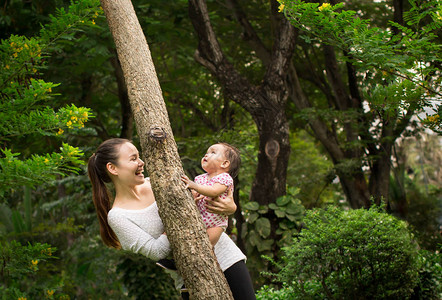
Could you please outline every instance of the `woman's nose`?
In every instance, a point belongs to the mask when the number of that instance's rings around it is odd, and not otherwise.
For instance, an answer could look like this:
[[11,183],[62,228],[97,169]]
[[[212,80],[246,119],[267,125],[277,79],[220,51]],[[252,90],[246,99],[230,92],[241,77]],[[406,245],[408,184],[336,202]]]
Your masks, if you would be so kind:
[[139,160],[139,164],[143,166],[144,166],[144,161],[140,159]]

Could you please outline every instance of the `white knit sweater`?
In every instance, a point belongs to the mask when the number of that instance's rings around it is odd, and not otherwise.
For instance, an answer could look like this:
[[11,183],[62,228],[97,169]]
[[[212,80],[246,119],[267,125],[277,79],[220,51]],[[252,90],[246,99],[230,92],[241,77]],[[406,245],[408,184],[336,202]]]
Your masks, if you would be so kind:
[[[157,204],[155,202],[144,209],[134,210],[123,209],[116,207],[111,209],[108,214],[108,223],[117,236],[123,249],[142,254],[148,258],[156,261],[166,257],[170,252],[170,245],[166,235],[163,235],[164,231],[164,226],[159,216]],[[223,233],[214,248],[216,256],[222,270],[224,271],[237,262],[247,258],[227,235]]]

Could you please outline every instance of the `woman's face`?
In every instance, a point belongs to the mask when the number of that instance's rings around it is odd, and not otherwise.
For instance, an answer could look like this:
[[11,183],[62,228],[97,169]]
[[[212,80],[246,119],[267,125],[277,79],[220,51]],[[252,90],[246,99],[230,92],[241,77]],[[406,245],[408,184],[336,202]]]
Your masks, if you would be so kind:
[[144,183],[144,162],[140,159],[138,149],[131,143],[128,142],[121,145],[119,153],[118,164],[114,166],[116,174],[113,175],[117,175],[119,180],[130,185],[135,184],[135,185]]

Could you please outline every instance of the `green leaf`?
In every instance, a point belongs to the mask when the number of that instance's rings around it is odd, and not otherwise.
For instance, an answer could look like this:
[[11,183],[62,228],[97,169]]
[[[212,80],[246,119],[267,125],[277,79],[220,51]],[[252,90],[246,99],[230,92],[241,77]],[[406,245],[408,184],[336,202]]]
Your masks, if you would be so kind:
[[255,221],[255,228],[259,234],[261,236],[264,238],[268,237],[270,235],[271,231],[271,224],[268,218],[262,217]]
[[252,212],[247,220],[248,223],[252,224],[258,219],[259,215],[258,213],[254,212]]
[[276,216],[280,218],[284,218],[286,215],[286,214],[284,210],[278,209],[279,210],[275,210],[275,212]]
[[257,231],[252,230],[248,233],[247,237],[247,241],[253,246],[255,246],[259,245],[261,240],[259,236],[256,232]]
[[267,206],[271,209],[274,210],[278,209],[278,207],[275,203],[271,203]]
[[243,207],[244,209],[249,210],[255,211],[259,209],[259,203],[257,202],[251,201],[253,202],[250,202],[246,203]]
[[282,206],[284,206],[289,203],[291,198],[288,196],[280,196],[282,197],[278,197],[276,201],[277,205],[281,207]]
[[268,239],[270,240],[262,240],[257,246],[259,252],[268,251],[270,251],[272,247],[273,243],[274,245],[274,240],[272,239]]

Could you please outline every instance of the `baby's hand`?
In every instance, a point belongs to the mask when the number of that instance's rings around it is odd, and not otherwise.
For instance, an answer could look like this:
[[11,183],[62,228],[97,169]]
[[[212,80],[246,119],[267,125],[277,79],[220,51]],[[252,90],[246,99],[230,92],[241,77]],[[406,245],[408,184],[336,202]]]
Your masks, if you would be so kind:
[[186,188],[191,188],[192,183],[193,185],[193,181],[191,181],[186,175],[182,175],[181,177],[182,181],[186,184],[185,188],[188,189]]

